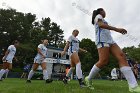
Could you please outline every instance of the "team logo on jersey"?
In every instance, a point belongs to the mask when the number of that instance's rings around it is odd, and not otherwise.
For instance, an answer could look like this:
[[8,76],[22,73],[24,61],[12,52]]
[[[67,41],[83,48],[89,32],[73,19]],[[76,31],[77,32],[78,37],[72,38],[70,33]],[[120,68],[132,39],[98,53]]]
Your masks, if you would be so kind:
[[78,41],[76,40],[72,40],[72,43],[79,43],[79,39]]

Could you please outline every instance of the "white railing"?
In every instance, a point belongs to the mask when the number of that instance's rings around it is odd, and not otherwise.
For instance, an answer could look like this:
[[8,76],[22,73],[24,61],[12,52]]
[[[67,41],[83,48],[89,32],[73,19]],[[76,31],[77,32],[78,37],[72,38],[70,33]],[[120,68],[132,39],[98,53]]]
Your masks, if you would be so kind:
[[55,63],[66,64],[70,64],[70,61],[69,60],[57,59],[51,58],[47,58],[45,59],[47,63]]

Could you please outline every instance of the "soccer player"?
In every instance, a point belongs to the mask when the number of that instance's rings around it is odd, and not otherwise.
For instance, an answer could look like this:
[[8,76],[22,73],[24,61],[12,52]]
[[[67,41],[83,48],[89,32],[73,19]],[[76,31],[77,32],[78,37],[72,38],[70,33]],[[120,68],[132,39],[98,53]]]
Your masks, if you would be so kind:
[[52,81],[52,80],[48,78],[48,73],[46,69],[46,67],[47,63],[46,63],[45,59],[47,55],[47,50],[46,46],[48,45],[48,41],[49,40],[45,39],[41,41],[44,43],[38,45],[37,52],[38,50],[38,52],[35,58],[34,57],[34,62],[32,70],[29,72],[28,78],[26,82],[29,83],[31,83],[31,79],[34,73],[37,69],[40,64],[41,66],[43,71],[43,75],[45,80],[45,83],[51,83]]
[[23,70],[24,70],[20,78],[22,79],[23,77],[25,79],[28,74],[30,70],[31,66],[32,65],[28,64],[24,66]]
[[67,74],[66,75],[66,76],[63,80],[64,84],[67,84],[68,79],[71,75],[74,69],[75,69],[75,64],[76,66],[76,75],[77,75],[80,86],[80,87],[84,87],[85,85],[83,81],[83,77],[81,67],[81,63],[79,58],[78,53],[79,50],[84,52],[88,52],[86,50],[79,48],[79,42],[78,38],[75,38],[78,36],[79,32],[76,28],[72,33],[72,35],[68,38],[65,48],[64,46],[64,51],[60,54],[63,56],[66,52],[68,48],[68,52],[70,59],[71,63],[71,67]]
[[[3,69],[1,69],[0,74],[0,81],[2,81],[2,77],[4,74],[5,73],[6,73],[10,70],[12,69],[12,61],[15,55],[16,51],[16,47],[20,46],[19,45],[19,41],[15,40],[16,41],[13,41],[12,45],[10,45],[5,53],[5,55],[2,60],[3,60]],[[17,60],[16,57],[15,59]]]
[[118,79],[117,70],[118,69],[114,68],[111,70],[111,80],[117,80]]
[[87,87],[88,86],[90,87],[88,88],[95,89],[92,86],[92,84],[91,79],[96,76],[96,75],[101,69],[102,68],[106,65],[108,64],[109,56],[111,54],[117,58],[120,68],[121,71],[124,75],[127,80],[129,87],[129,91],[131,92],[135,92],[140,93],[140,87],[139,87],[135,77],[132,71],[131,67],[129,67],[129,66],[126,59],[125,55],[118,45],[116,43],[112,38],[111,33],[110,31],[114,31],[122,34],[126,34],[127,32],[126,30],[122,28],[118,28],[111,26],[106,22],[104,18],[106,17],[106,14],[103,8],[98,8],[98,9],[93,11],[92,19],[92,23],[95,27],[96,37],[96,41],[95,41],[98,51],[99,56],[99,60],[92,68],[89,74],[85,79]]

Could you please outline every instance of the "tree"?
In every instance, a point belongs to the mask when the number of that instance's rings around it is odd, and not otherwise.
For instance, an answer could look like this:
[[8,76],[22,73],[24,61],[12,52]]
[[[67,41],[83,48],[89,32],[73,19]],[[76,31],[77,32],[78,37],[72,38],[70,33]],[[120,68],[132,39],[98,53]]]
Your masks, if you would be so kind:
[[62,42],[60,41],[63,41],[63,36],[64,38],[63,34],[63,30],[60,29],[60,25],[59,27],[56,23],[53,22],[51,25],[51,28],[49,29],[51,29],[49,33],[50,39],[50,44],[54,46],[60,46],[58,45]]
[[64,38],[63,33],[64,31],[61,29],[59,25],[56,24],[58,23],[52,22],[51,23],[51,19],[49,17],[47,18],[43,18],[41,22],[41,26],[43,29],[42,30],[46,32],[46,37],[49,41],[49,45],[56,47],[58,47],[61,43],[62,40],[63,42],[63,36]]
[[91,53],[92,58],[93,56],[94,62],[94,63],[98,61],[98,52],[96,47],[95,42],[91,41],[91,39],[82,39],[80,43],[80,47],[87,50],[90,54]]
[[127,47],[123,48],[123,51],[126,52],[128,57],[134,60],[139,62],[140,64],[140,47],[137,48],[133,46],[131,47]]
[[48,17],[49,18],[42,18],[42,20],[40,21],[35,20],[37,19],[35,14],[27,13],[18,12],[14,9],[0,9],[0,50],[1,48],[0,52],[3,48],[6,49],[10,45],[12,41],[16,39],[20,41],[20,47],[18,48],[17,55],[20,62],[33,62],[33,59],[36,53],[36,48],[39,43],[41,43],[41,40],[44,39],[48,39],[49,41],[49,45],[52,45],[58,47],[60,43],[62,46],[63,44],[63,31],[57,23],[53,22],[50,21],[52,20]]
[[98,60],[98,53],[95,43],[89,39],[82,39],[80,43],[80,47],[87,50],[89,52],[87,53],[81,53],[83,52],[79,53],[79,55],[81,60],[83,67],[82,65],[83,71],[89,72],[92,67]]
[[[22,42],[27,42],[29,38],[29,32],[32,27],[33,22],[36,20],[36,16],[31,14],[32,13],[29,13],[25,14],[21,12],[17,12],[15,9],[10,9],[4,10],[6,9],[0,9],[0,29],[1,33],[0,31],[1,39],[0,37],[1,41],[3,38],[6,38],[7,42],[11,42],[16,39],[20,40]],[[7,37],[3,35],[4,31],[6,33]],[[0,42],[3,43],[6,41],[4,39],[4,42]]]

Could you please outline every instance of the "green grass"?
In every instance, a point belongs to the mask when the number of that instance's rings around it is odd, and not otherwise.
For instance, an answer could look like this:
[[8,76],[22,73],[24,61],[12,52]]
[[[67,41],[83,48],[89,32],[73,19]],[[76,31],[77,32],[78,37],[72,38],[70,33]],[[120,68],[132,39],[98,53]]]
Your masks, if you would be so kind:
[[68,85],[64,85],[61,81],[53,81],[53,83],[49,84],[45,84],[43,80],[32,80],[32,83],[27,85],[25,80],[15,79],[7,79],[1,82],[0,83],[0,93],[129,93],[128,91],[127,82],[125,81],[116,81],[100,80],[95,80],[93,81],[94,83],[95,90],[91,90],[87,88],[80,88],[77,81],[70,81]]

